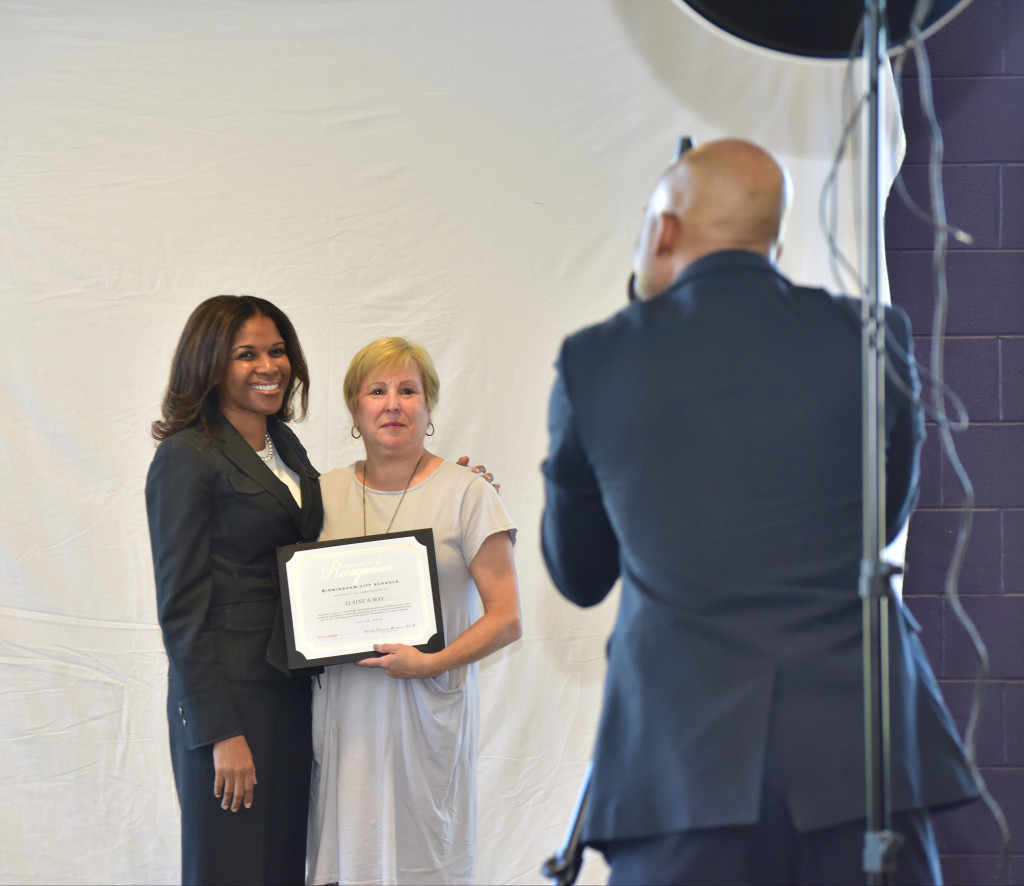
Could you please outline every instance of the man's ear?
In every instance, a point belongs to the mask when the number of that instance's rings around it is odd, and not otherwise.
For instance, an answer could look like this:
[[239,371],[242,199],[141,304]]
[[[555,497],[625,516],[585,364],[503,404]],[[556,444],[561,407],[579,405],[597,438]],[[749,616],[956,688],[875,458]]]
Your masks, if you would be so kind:
[[667,212],[663,212],[658,216],[655,243],[656,241],[655,255],[661,257],[672,254],[677,250],[679,240],[682,230],[682,221],[677,215]]

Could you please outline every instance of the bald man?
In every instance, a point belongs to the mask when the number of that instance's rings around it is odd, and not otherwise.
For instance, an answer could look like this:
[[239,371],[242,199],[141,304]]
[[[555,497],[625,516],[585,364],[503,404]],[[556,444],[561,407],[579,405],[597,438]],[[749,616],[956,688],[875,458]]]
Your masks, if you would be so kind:
[[[613,883],[864,883],[865,786],[861,601],[857,589],[862,548],[860,303],[793,284],[775,268],[790,191],[789,175],[770,153],[745,141],[727,138],[689,150],[656,182],[633,254],[635,302],[608,320],[570,336],[562,346],[550,408],[543,549],[551,577],[564,596],[583,607],[599,603],[621,577],[619,612],[611,641],[583,840],[606,854]],[[891,629],[894,828],[906,838],[890,883],[941,883],[929,811],[969,800],[977,795],[956,732],[905,607],[894,603]],[[916,499],[919,451],[924,431],[907,317],[893,308],[886,315],[893,375],[886,389],[886,531],[890,541],[906,521]]]

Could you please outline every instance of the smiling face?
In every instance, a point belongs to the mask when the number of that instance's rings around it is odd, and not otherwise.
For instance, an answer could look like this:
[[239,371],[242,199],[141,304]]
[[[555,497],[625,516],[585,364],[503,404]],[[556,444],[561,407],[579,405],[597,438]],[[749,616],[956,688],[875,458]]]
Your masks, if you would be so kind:
[[291,374],[291,367],[284,340],[273,320],[263,315],[256,315],[244,323],[233,340],[223,376],[218,385],[220,410],[236,428],[251,424],[254,420],[265,422],[266,416],[274,415],[281,409]]
[[417,451],[422,448],[430,415],[421,375],[415,364],[410,363],[392,367],[377,367],[370,371],[359,387],[353,419],[354,424],[362,434],[368,456],[393,452]]

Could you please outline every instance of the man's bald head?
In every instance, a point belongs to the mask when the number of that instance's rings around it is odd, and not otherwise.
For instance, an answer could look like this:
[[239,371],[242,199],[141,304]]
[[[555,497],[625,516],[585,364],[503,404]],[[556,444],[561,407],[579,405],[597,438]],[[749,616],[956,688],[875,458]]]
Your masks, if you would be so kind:
[[709,253],[731,248],[753,251],[775,260],[778,251],[791,190],[789,176],[782,164],[767,151],[749,142],[737,139],[722,139],[690,149],[664,172],[652,192],[634,258],[637,288],[642,298],[652,298],[664,291],[689,263]]

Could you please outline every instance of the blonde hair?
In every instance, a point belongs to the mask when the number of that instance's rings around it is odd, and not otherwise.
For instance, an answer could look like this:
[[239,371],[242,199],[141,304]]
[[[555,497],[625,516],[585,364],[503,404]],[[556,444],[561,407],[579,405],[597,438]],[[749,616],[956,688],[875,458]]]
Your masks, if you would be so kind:
[[440,382],[435,366],[428,352],[421,346],[403,337],[394,336],[380,338],[363,347],[353,358],[346,373],[343,384],[343,392],[347,409],[355,414],[360,388],[369,375],[377,370],[397,368],[408,364],[418,368],[422,381],[428,410],[433,410],[439,400]]

